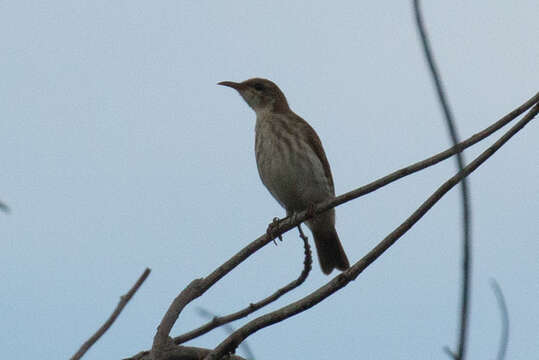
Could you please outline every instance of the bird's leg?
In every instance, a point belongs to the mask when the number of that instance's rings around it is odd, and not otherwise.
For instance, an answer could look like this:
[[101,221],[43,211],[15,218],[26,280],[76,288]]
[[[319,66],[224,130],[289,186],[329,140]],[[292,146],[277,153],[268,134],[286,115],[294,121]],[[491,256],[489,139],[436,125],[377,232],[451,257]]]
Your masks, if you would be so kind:
[[[295,223],[297,220],[298,214],[299,213],[295,211],[293,212],[288,212],[287,214],[287,218],[291,223]],[[301,227],[301,223],[297,225],[300,235],[300,238],[304,240],[304,242],[307,238],[303,232]]]
[[293,212],[289,212],[287,213],[287,217],[291,223],[293,223],[297,221],[298,212],[294,211]]
[[[274,217],[272,222],[269,224],[266,232],[268,236],[275,237],[275,232],[278,228],[280,223],[280,219],[278,217]],[[282,240],[282,234],[279,234],[278,237],[281,242]],[[273,241],[276,246],[277,244],[277,243],[275,239]]]

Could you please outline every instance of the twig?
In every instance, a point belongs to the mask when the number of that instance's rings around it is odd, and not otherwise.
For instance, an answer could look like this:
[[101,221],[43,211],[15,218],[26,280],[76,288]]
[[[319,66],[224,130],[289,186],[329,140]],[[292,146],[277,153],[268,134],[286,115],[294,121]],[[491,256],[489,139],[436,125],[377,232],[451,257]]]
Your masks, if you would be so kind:
[[0,210],[6,212],[4,213],[8,213],[10,212],[10,208],[4,203],[1,200],[0,203]]
[[[471,212],[469,202],[469,196],[468,183],[466,177],[461,181],[462,215],[463,232],[462,265],[461,307],[460,318],[460,322],[459,341],[457,353],[455,358],[459,360],[464,360],[467,341],[467,337],[469,316],[469,308],[471,289],[471,235],[470,231],[471,223]],[[446,94],[432,52],[428,36],[422,17],[419,0],[414,0],[413,4],[416,22],[424,52],[429,68],[444,115],[452,143],[456,145],[459,141],[457,132],[451,109],[447,100]],[[457,153],[456,158],[457,166],[460,172],[464,166],[464,157],[462,153]]]
[[275,292],[271,295],[255,303],[251,303],[248,307],[234,313],[220,317],[214,317],[211,322],[205,324],[198,328],[181,335],[173,339],[175,344],[181,344],[200,336],[220,326],[247,316],[252,313],[278,299],[285,294],[299,286],[305,281],[311,269],[312,261],[312,255],[308,241],[308,238],[303,233],[299,224],[300,236],[304,243],[304,252],[305,256],[304,263],[304,267],[299,277]]
[[491,286],[499,307],[500,308],[501,322],[501,328],[502,328],[500,340],[500,344],[496,358],[498,360],[503,360],[505,357],[509,339],[509,319],[508,310],[504,296],[501,287],[495,279],[491,279]]
[[71,360],[77,360],[81,358],[89,349],[111,326],[120,314],[124,308],[146,279],[151,271],[149,268],[146,268],[142,274],[136,282],[132,287],[125,295],[121,296],[120,301],[117,306],[113,312],[103,325],[98,329],[96,333],[89,338],[71,358]]
[[[255,358],[254,354],[247,342],[246,340],[239,345],[239,348],[243,350],[248,359],[253,359]],[[213,319],[217,318],[217,315],[212,313],[206,309],[199,307],[197,309],[199,313],[203,316],[207,318],[213,318]],[[229,323],[225,323],[220,327],[228,334],[232,334],[235,330],[235,328]]]
[[456,360],[458,355],[453,352],[448,346],[444,346],[443,349],[446,354],[453,359]]
[[441,185],[426,201],[422,203],[416,211],[366,255],[347,270],[338,275],[326,284],[307,296],[295,302],[253,320],[237,330],[215,348],[204,360],[216,360],[233,351],[248,336],[261,329],[295,315],[312,307],[342,288],[357,277],[361,272],[378,258],[429,211],[442,197],[465,177],[474,171],[529,122],[539,113],[539,104],[537,104],[516,124],[491,146],[484,151],[462,170]]
[[200,296],[218,281],[251,255],[280,235],[286,232],[312,217],[337,206],[367,194],[399,179],[438,163],[471,146],[490,135],[514,119],[539,101],[539,93],[536,93],[532,98],[496,122],[480,132],[475,134],[459,144],[426,159],[403,168],[361,187],[327,201],[318,204],[308,211],[297,213],[293,220],[290,217],[280,222],[272,232],[271,236],[266,233],[260,236],[242,249],[205,278],[197,280],[199,285],[197,291],[183,291],[179,296],[184,295],[181,302],[175,300],[169,308],[162,322],[167,318],[167,326],[158,329],[159,340],[163,346],[174,323],[170,320],[176,321],[181,311],[186,304]]

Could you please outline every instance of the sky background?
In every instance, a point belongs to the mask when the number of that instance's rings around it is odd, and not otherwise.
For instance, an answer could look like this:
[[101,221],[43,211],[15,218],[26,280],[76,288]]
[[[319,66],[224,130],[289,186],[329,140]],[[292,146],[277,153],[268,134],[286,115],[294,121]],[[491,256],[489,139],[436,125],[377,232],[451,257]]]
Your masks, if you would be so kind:
[[[254,158],[254,114],[233,90],[214,85],[221,80],[239,81],[256,76],[273,79],[285,93],[293,110],[312,124],[324,142],[338,195],[449,147],[448,136],[420,48],[409,1],[361,2],[261,1],[4,1],[0,3],[0,198],[12,208],[10,215],[0,214],[0,347],[5,358],[65,359],[70,357],[107,317],[146,266],[152,269],[151,275],[107,334],[86,354],[85,359],[119,359],[149,348],[157,325],[173,298],[194,278],[204,276],[266,230],[271,218],[285,214],[259,181]],[[258,359],[281,358],[448,359],[441,347],[455,347],[458,315],[461,237],[459,192],[452,190],[411,230],[349,286],[309,311],[252,335],[248,341]],[[504,291],[512,322],[507,359],[529,359],[539,349],[539,195],[539,127],[535,119],[470,177],[473,224],[473,285],[469,358],[492,359],[497,352],[501,319],[488,280],[496,277]],[[425,3],[424,15],[461,138],[481,130],[532,96],[539,88],[538,1],[462,1]],[[445,180],[455,173],[455,160],[447,161],[337,208],[337,228],[350,260],[356,262],[406,217]],[[294,230],[277,246],[269,244],[184,310],[171,335],[176,336],[207,321],[196,312],[198,306],[220,315],[235,311],[269,294],[300,274],[303,262],[301,241]],[[257,315],[300,298],[327,282],[316,261],[306,284]],[[213,348],[227,335],[219,329],[188,344]],[[498,133],[465,153],[469,161],[502,134]]]

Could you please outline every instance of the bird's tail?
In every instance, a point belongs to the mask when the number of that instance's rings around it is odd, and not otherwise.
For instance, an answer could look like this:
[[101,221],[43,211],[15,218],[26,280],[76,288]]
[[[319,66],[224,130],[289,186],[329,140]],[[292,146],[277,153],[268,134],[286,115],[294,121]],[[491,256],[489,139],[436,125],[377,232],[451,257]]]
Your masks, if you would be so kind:
[[346,270],[350,265],[337,233],[334,225],[316,221],[311,224],[311,231],[312,231],[320,265],[324,273],[327,274],[331,273],[334,268],[341,270]]

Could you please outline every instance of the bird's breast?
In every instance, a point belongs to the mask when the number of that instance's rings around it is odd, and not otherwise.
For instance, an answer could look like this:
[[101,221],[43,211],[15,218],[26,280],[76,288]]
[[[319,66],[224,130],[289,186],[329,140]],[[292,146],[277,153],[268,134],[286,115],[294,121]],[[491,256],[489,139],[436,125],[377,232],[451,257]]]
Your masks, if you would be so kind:
[[256,160],[259,173],[262,181],[276,200],[285,208],[292,211],[306,209],[309,205],[326,199],[332,195],[332,189],[325,174],[322,163],[306,141],[301,136],[293,122],[287,122],[285,117],[271,117],[264,119],[257,118],[255,145]]

